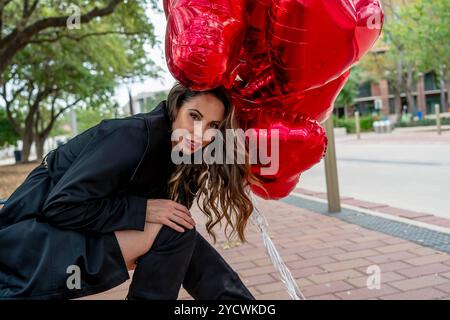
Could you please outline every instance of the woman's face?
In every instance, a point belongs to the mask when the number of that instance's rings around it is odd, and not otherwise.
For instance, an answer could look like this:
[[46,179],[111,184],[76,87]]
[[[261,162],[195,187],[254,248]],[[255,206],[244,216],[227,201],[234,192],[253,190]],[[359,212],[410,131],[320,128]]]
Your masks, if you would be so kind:
[[185,102],[180,108],[177,113],[176,118],[172,125],[172,131],[178,130],[176,134],[179,138],[178,142],[173,140],[173,146],[178,145],[185,154],[190,154],[201,148],[202,148],[212,141],[210,135],[205,136],[205,132],[209,129],[218,129],[225,116],[225,107],[221,101],[212,94],[207,93],[198,95]]

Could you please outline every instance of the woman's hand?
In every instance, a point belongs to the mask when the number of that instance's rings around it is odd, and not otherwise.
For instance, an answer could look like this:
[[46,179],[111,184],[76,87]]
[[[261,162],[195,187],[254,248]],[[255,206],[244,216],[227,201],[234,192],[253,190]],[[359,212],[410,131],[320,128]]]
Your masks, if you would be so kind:
[[184,206],[176,202],[171,200],[161,199],[148,199],[147,202],[146,221],[152,223],[157,223],[166,225],[172,228],[177,231],[182,232],[186,231],[178,225],[191,229],[195,226],[195,222],[192,218],[191,214],[188,209]]

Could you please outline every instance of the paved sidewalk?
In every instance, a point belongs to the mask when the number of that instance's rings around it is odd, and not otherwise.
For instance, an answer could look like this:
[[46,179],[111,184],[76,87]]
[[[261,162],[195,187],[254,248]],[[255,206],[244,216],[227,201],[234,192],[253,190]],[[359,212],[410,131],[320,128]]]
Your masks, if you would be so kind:
[[[433,226],[423,219],[418,224],[411,219],[412,225],[407,224],[408,220],[397,221],[394,211],[392,220],[367,214],[372,210],[381,208],[363,208],[367,203],[357,203],[355,199],[344,199],[344,203],[353,200],[354,208],[362,204],[360,212],[344,209],[340,214],[327,214],[322,203],[312,200],[312,194],[309,200],[294,195],[282,201],[259,201],[258,206],[268,220],[270,234],[279,252],[307,299],[450,299],[450,229],[444,226],[447,222],[441,220]],[[229,248],[223,243],[224,237],[217,231],[219,241],[215,246],[218,250],[239,274],[257,299],[291,299],[267,255],[256,226],[249,222],[247,236],[249,243]],[[130,281],[107,292],[82,299],[124,299]],[[379,266],[381,273],[381,289],[368,289],[366,283],[369,276],[366,272],[368,267],[374,265]],[[208,239],[204,226],[204,219],[198,209],[193,211],[198,231]],[[178,299],[193,299],[182,288]],[[308,190],[298,189],[295,193],[306,194]]]
[[416,128],[409,130],[400,130],[396,129],[390,133],[385,133],[365,132],[361,133],[361,139],[357,139],[356,134],[349,134],[337,136],[335,137],[336,143],[348,143],[357,145],[370,143],[371,144],[394,144],[398,143],[415,144],[447,144],[450,140],[450,124],[447,128],[443,129],[441,135],[437,134],[435,129],[426,127],[422,129]]
[[[359,200],[352,197],[342,196],[341,199],[341,204],[359,208],[364,210],[367,209],[386,214],[404,219],[409,219],[411,223],[419,221],[425,222],[429,224],[445,228],[450,228],[450,220],[445,218],[439,217],[429,213],[418,211],[408,210],[396,207],[390,206],[386,204]],[[309,196],[321,199],[327,199],[327,194],[324,192],[319,192],[301,188],[297,188],[292,194],[300,194],[305,196]]]

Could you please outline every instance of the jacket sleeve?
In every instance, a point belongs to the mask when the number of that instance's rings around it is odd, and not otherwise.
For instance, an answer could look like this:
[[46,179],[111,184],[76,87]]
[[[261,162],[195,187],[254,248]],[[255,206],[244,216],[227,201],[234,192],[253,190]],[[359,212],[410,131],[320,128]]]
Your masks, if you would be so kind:
[[146,127],[119,125],[112,126],[111,121],[103,120],[94,135],[50,192],[41,210],[42,220],[64,229],[91,231],[103,233],[129,229],[144,231],[147,202],[146,198],[127,194],[121,195],[117,192],[129,183],[133,174],[146,150],[148,133]]

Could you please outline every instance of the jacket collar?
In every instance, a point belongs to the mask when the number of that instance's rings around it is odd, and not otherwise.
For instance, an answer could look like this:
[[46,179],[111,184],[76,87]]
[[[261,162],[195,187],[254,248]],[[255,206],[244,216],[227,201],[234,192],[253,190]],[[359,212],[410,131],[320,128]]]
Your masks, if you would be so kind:
[[174,170],[175,166],[171,159],[172,144],[171,139],[171,122],[167,108],[166,101],[162,100],[151,112],[137,114],[133,116],[145,119],[148,139],[146,149],[141,159],[132,176],[131,180],[140,180],[142,184],[148,184],[149,180],[147,179],[153,180],[154,185],[168,180],[170,173]]

